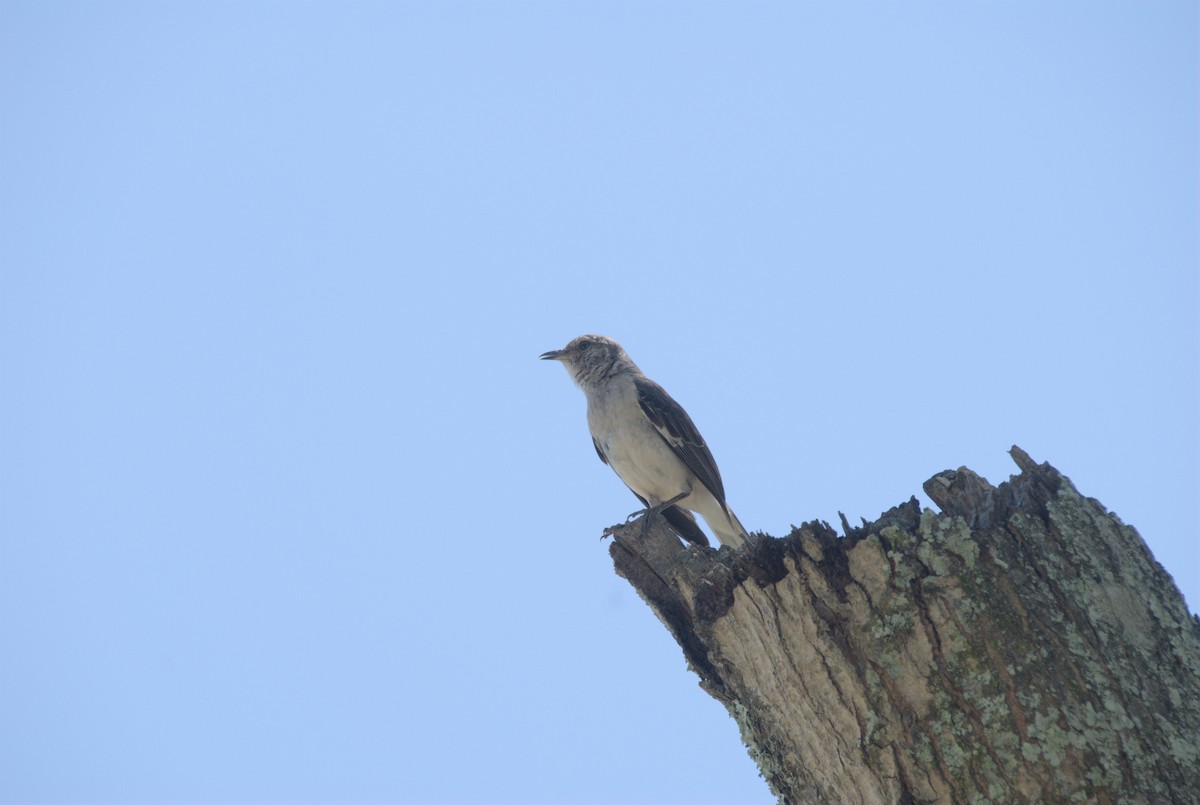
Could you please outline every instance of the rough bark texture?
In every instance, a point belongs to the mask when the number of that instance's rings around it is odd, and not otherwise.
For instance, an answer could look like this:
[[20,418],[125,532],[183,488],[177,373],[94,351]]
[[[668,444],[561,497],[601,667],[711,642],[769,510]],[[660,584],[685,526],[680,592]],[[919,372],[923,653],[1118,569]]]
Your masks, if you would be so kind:
[[618,531],[610,550],[618,574],[629,580],[680,644],[702,687],[728,707],[765,779],[783,803],[1194,803],[1200,801],[1200,625],[1188,612],[1177,588],[1137,534],[1094,500],[1082,497],[1065,477],[1014,447],[1012,454],[1022,473],[995,488],[966,468],[940,473],[924,485],[942,514],[920,509],[915,498],[841,538],[823,523],[806,523],[783,539],[763,537],[738,550],[685,547],[657,521],[645,534],[640,524]]

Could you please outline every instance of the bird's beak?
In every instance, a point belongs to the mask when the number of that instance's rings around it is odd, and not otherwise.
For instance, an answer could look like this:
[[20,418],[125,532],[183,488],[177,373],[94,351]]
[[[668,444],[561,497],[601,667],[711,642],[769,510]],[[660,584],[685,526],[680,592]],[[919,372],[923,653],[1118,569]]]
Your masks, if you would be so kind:
[[545,360],[561,360],[563,356],[563,350],[551,350],[540,355],[540,359]]

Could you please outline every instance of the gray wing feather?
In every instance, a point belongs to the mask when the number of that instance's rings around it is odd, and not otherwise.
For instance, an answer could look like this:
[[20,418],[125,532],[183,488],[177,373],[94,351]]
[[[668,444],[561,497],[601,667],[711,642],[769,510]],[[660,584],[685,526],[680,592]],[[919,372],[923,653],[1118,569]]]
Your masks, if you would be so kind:
[[647,378],[636,378],[635,382],[640,407],[664,441],[727,512],[722,480],[710,450],[687,413],[662,387]]
[[706,547],[710,544],[708,538],[701,530],[690,512],[674,505],[663,510],[662,514],[670,526],[680,537],[689,542]]
[[609,463],[607,458],[603,452],[598,442],[593,437],[592,441],[596,452],[602,462],[607,465]]

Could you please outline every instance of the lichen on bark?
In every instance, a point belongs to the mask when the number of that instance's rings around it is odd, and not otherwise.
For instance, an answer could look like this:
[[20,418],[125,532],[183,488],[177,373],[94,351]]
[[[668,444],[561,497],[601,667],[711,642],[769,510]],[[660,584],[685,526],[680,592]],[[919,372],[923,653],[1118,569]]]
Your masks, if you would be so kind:
[[915,498],[840,537],[826,523],[807,522],[782,539],[760,535],[741,549],[685,547],[660,523],[618,530],[610,550],[617,572],[629,580],[679,643],[704,689],[727,706],[762,774],[782,802],[1147,802],[1193,802],[1200,787],[1200,626],[1136,531],[1075,490],[1068,479],[1013,447],[1020,474],[995,488],[966,468],[937,474],[924,487],[941,511],[921,510]]

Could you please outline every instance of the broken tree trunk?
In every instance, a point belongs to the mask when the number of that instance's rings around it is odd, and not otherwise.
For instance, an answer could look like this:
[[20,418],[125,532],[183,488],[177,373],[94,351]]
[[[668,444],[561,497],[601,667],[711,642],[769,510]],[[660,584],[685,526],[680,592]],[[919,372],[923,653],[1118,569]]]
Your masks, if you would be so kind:
[[765,779],[782,803],[1194,803],[1200,800],[1200,626],[1136,531],[1075,490],[1068,479],[1013,447],[1021,474],[995,488],[966,468],[940,473],[924,485],[942,513],[920,510],[916,498],[840,538],[825,524],[808,522],[783,539],[760,538],[737,550],[684,547],[661,523],[618,531],[610,550],[618,574],[629,580],[677,640],[703,688],[728,707]]

